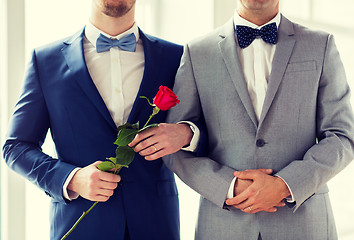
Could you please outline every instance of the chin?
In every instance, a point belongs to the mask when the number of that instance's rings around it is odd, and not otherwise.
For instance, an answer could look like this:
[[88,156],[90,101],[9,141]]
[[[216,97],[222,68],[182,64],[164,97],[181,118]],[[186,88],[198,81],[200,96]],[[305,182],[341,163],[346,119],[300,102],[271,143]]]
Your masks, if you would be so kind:
[[111,17],[121,17],[125,15],[133,8],[135,4],[135,0],[105,0],[104,3],[104,7],[103,12],[107,15]]

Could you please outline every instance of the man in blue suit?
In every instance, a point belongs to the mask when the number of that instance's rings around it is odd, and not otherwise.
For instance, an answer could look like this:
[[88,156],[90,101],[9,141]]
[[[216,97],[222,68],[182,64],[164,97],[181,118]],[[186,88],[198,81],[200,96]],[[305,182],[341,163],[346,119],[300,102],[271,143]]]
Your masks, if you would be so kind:
[[[138,28],[134,20],[135,8],[135,0],[93,0],[92,14],[89,22],[84,29],[72,36],[60,41],[35,49],[26,74],[23,91],[12,118],[7,140],[4,146],[4,156],[9,167],[29,180],[40,188],[52,198],[50,214],[51,226],[51,239],[60,239],[70,228],[82,213],[92,205],[92,201],[106,202],[97,205],[93,211],[82,221],[68,239],[99,239],[112,240],[135,239],[168,240],[179,239],[179,209],[177,192],[173,173],[167,169],[161,160],[147,161],[138,154],[127,170],[123,169],[119,176],[96,169],[98,162],[115,155],[115,141],[118,126],[126,122],[146,122],[152,110],[143,98],[139,100],[139,96],[154,97],[160,85],[172,88],[182,52],[182,47],[145,34]],[[192,134],[190,128],[184,124],[176,125],[163,124],[154,130],[158,136],[161,132],[169,133],[185,131],[186,140]],[[47,156],[41,148],[49,128],[57,150],[57,157]],[[146,151],[152,154],[156,151],[176,151],[188,142],[180,142],[171,149],[161,141],[155,146],[146,146]],[[152,121],[164,123],[166,113],[161,111]]]

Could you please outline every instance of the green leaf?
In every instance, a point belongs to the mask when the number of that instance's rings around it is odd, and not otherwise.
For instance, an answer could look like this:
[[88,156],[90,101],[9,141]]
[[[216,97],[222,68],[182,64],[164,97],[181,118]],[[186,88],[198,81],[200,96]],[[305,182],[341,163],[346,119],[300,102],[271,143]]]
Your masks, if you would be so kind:
[[113,157],[109,157],[111,158],[105,158],[108,160],[114,163],[115,165],[117,163],[117,159]]
[[100,170],[105,172],[110,170],[114,168],[115,166],[115,164],[113,162],[109,161],[105,161],[101,163],[96,167]]
[[137,133],[143,132],[145,130],[149,128],[156,127],[158,127],[158,124],[151,124],[139,130]]
[[136,135],[137,135],[138,131],[137,129],[125,128],[120,131],[114,144],[118,145],[119,146],[126,146],[131,142],[132,142]]
[[125,167],[128,168],[130,166],[126,165],[122,165],[118,164],[117,163],[116,168],[122,169],[121,168]]
[[124,125],[120,125],[117,130],[117,131],[119,135],[119,132],[123,129],[130,128],[135,129],[139,129],[139,120],[138,122],[134,124],[126,123]]
[[134,149],[127,146],[119,146],[121,147],[117,147],[116,152],[116,157],[117,161],[116,164],[126,167],[131,163],[134,159],[135,154]]

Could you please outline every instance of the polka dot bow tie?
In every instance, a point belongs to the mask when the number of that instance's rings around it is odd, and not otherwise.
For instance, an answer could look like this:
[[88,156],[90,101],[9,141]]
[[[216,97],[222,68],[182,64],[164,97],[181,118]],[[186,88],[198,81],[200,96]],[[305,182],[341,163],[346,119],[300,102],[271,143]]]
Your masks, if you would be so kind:
[[277,42],[277,28],[276,23],[271,23],[261,28],[260,30],[251,28],[246,26],[237,25],[236,28],[236,33],[239,45],[241,48],[245,48],[249,46],[254,40],[255,38],[260,37],[267,43],[272,44],[276,44]]

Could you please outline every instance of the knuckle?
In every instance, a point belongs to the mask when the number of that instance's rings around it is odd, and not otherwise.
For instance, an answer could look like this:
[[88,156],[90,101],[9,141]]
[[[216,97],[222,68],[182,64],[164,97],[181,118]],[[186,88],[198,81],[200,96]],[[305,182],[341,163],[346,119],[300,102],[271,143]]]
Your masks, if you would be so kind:
[[114,185],[117,185],[118,181],[119,183],[121,179],[120,176],[114,175],[114,177],[113,181]]
[[140,144],[140,146],[143,148],[141,149],[145,149],[147,146],[147,142],[146,141],[142,141]]
[[164,144],[166,144],[166,148],[171,148],[169,149],[173,148],[173,144],[170,142],[168,141]]
[[88,183],[88,185],[91,192],[91,188],[92,190],[95,186],[95,180],[94,182],[92,178]]
[[133,141],[135,142],[139,142],[141,139],[142,133],[140,133],[136,135]]
[[99,177],[100,172],[99,171],[95,171],[91,173],[93,174],[90,175],[90,179],[92,180],[100,178]]
[[89,190],[88,195],[88,196],[90,199],[94,199],[95,195],[93,191],[91,190]]
[[170,129],[166,128],[168,127],[163,127],[161,130],[160,136],[166,139],[168,137],[169,137],[171,132]]
[[142,156],[148,155],[147,154],[147,150],[143,150],[138,153]]
[[253,195],[258,191],[254,188],[250,187],[249,190],[250,194]]
[[110,182],[115,182],[115,176],[112,174],[108,174],[107,177],[107,181]]

